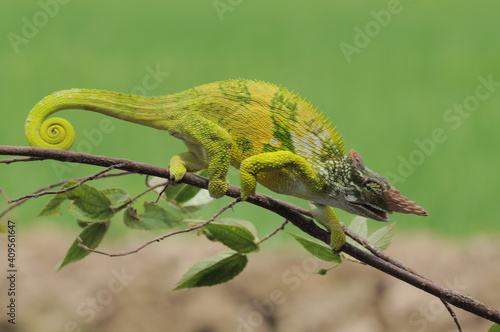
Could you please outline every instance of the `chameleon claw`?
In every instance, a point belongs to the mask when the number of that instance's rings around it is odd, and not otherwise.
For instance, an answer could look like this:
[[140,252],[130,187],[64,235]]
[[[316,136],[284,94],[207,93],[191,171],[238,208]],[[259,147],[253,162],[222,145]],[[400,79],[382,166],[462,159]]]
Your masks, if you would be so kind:
[[336,254],[340,253],[342,248],[346,242],[346,236],[344,232],[340,230],[341,231],[335,231],[331,233],[330,242],[330,246],[333,252]]
[[223,197],[226,193],[228,186],[228,182],[225,180],[219,180],[211,179],[213,180],[209,180],[208,189],[210,196],[214,198],[218,198]]

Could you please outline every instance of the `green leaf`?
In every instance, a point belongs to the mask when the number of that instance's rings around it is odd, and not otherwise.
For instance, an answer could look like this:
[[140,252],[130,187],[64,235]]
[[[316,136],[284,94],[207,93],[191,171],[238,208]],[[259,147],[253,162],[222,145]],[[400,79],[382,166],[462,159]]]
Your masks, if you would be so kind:
[[234,225],[239,226],[245,228],[252,233],[255,239],[257,240],[258,238],[257,230],[254,224],[251,222],[247,220],[232,218],[218,218],[220,219],[216,219],[216,222],[230,225]]
[[240,273],[245,267],[248,261],[247,256],[231,251],[226,251],[220,253],[215,256],[206,258],[200,261],[190,268],[179,281],[175,289],[191,288],[196,287],[211,286],[226,282],[232,279]]
[[260,247],[255,243],[256,237],[252,231],[241,225],[241,221],[229,219],[219,220],[209,224],[204,227],[209,233],[209,236],[213,237],[231,249],[243,254],[257,251]]
[[168,201],[181,205],[186,202],[193,198],[201,189],[197,187],[192,186],[185,184],[181,184],[173,186],[168,186],[165,192],[167,197]]
[[[78,220],[91,222],[106,221],[110,219],[115,213],[111,207],[111,202],[103,192],[92,186],[85,184],[80,185],[80,186],[69,191],[57,194],[49,201],[39,214],[39,216],[56,216],[61,215],[60,208],[61,204],[66,200],[72,200],[72,206],[70,208],[70,212],[76,216]],[[61,188],[66,188],[76,184],[75,180],[67,183]]]
[[[109,222],[94,222],[88,226],[81,232],[79,236],[82,240],[83,244],[88,247],[94,249],[98,246],[104,237],[109,227]],[[78,246],[79,242],[76,238],[67,252],[66,255],[57,268],[58,271],[68,264],[82,259],[90,253],[90,252]]]
[[214,198],[210,197],[208,191],[204,190],[199,190],[195,196],[181,204],[178,204],[170,202],[170,204],[174,209],[183,213],[193,213],[201,209],[214,200]]
[[397,223],[393,223],[386,226],[382,227],[373,233],[369,236],[368,236],[367,240],[381,250],[385,250],[390,246],[392,238],[394,234],[394,228],[396,224]]
[[[170,184],[165,187],[159,187],[154,190],[159,193],[163,192],[163,196],[168,201],[175,204],[181,204],[189,200],[195,196],[201,189],[196,187],[181,183],[178,184],[174,183],[175,184]],[[154,186],[165,183],[167,181],[163,178],[157,177],[153,177],[148,180],[148,186]]]
[[355,233],[361,237],[366,238],[368,234],[368,231],[367,218],[359,216],[355,216],[357,217],[354,217],[350,224],[348,228]]
[[488,331],[489,332],[500,332],[500,324],[496,324],[492,325]]
[[124,224],[130,228],[143,230],[168,229],[177,226],[182,219],[181,217],[169,212],[158,205],[158,204],[150,202],[144,202],[144,211],[142,214],[138,215],[136,210],[130,207],[125,211],[124,218]]
[[121,206],[131,201],[131,197],[130,196],[127,192],[122,189],[118,188],[108,188],[106,189],[102,189],[101,192],[110,200],[111,204],[112,207],[116,208]]
[[[215,199],[211,198],[207,191],[196,187],[183,184],[174,184],[172,185],[168,185],[161,197],[167,201],[175,210],[184,213],[192,213],[201,209]],[[148,186],[154,186],[165,183],[165,179],[157,177],[153,177],[148,182]],[[159,193],[163,191],[164,187],[159,187],[154,190]],[[206,176],[206,172],[203,171],[198,173],[203,176]]]
[[308,239],[292,233],[288,233],[296,240],[309,252],[318,258],[330,262],[339,263],[343,262],[340,256],[333,253],[330,247]]

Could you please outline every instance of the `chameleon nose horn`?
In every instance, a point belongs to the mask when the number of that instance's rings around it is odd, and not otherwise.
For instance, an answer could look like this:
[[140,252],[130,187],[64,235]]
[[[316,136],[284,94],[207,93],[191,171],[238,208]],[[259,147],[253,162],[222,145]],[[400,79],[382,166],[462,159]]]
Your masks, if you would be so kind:
[[410,200],[406,197],[401,194],[399,190],[391,186],[389,190],[384,191],[384,199],[386,203],[389,210],[393,212],[397,212],[407,214],[413,214],[421,216],[427,216],[428,214],[426,210],[421,207],[415,202]]

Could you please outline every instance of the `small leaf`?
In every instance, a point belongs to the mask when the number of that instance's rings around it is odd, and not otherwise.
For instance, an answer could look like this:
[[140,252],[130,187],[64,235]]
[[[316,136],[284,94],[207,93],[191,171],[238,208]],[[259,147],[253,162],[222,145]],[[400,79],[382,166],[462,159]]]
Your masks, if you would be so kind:
[[255,242],[256,239],[253,233],[248,229],[236,223],[233,223],[230,219],[226,219],[226,222],[212,222],[204,227],[210,234],[213,237],[228,247],[240,253],[248,253],[256,251],[260,248],[258,246]]
[[225,251],[214,256],[203,259],[190,268],[179,281],[175,289],[191,288],[196,287],[211,286],[226,282],[232,279],[240,273],[245,267],[248,261],[247,256],[231,251]]
[[330,262],[339,263],[343,262],[340,256],[333,253],[330,247],[294,234],[287,233],[294,237],[294,239],[298,241],[306,250],[318,258]]
[[492,325],[488,331],[489,332],[500,332],[500,324],[496,324]]
[[355,216],[357,217],[354,217],[348,228],[355,233],[361,237],[366,238],[367,234],[368,236],[368,231],[367,218],[359,216]]
[[196,196],[196,195],[201,189],[197,187],[192,186],[185,184],[180,184],[175,186],[170,186],[166,189],[165,193],[168,200],[174,203],[181,205]]
[[179,224],[182,218],[174,214],[169,212],[158,205],[158,204],[150,202],[144,202],[144,211],[142,214],[138,215],[136,210],[130,207],[125,211],[124,218],[124,224],[129,227],[135,229],[147,230],[162,229],[166,229],[174,227]]
[[373,233],[369,236],[368,236],[367,240],[381,250],[385,250],[390,246],[392,238],[394,234],[394,228],[396,224],[397,223],[393,223],[386,226],[382,227]]
[[257,229],[253,223],[247,220],[232,218],[220,218],[215,221],[217,222],[222,223],[230,225],[234,225],[243,227],[250,231],[253,235],[255,239],[258,239]]
[[122,189],[118,188],[105,188],[107,189],[102,189],[101,192],[110,200],[111,204],[111,206],[116,208],[117,207],[121,206],[131,201],[131,197],[130,196],[127,192]]
[[[61,215],[60,206],[64,200],[72,200],[73,205],[70,209],[71,213],[77,216],[79,220],[92,222],[109,220],[114,215],[114,211],[110,208],[111,203],[110,201],[103,192],[92,186],[85,184],[83,184],[69,191],[57,194],[49,201],[39,214],[39,216],[52,216]],[[67,188],[77,183],[75,180],[67,183],[61,188]]]
[[325,275],[331,270],[339,266],[340,264],[341,263],[337,263],[331,266],[332,267],[325,268],[321,268],[321,269],[317,271],[317,274],[321,275]]
[[[206,205],[214,200],[213,198],[209,196],[208,192],[199,188],[180,183],[182,184],[174,184],[168,185],[165,191],[163,186],[155,189],[155,191],[159,193],[163,192],[161,197],[167,201],[175,210],[184,213],[192,213],[201,209]],[[148,182],[148,186],[154,186],[165,183],[165,179],[157,177],[152,177]],[[198,173],[199,175],[206,176],[206,172],[203,171]]]
[[108,220],[115,214],[110,212],[108,212],[113,210],[100,210],[88,211],[81,209],[75,202],[71,202],[68,208],[68,212],[74,216],[79,222],[89,223],[96,222],[100,222]]
[[[81,238],[83,244],[88,247],[94,249],[98,246],[104,237],[109,227],[109,222],[94,222],[88,226],[80,233],[79,238]],[[68,264],[82,259],[91,252],[78,246],[79,242],[77,237],[72,244],[68,251],[66,255],[57,268],[58,271]]]
[[[162,186],[155,189],[156,193],[163,193],[162,197],[168,201],[174,204],[181,204],[187,201],[195,196],[197,192],[201,190],[200,188],[181,183],[172,183],[165,186]],[[148,185],[152,187],[161,184],[166,183],[166,179],[157,177],[153,177],[148,181]]]
[[170,205],[176,210],[184,213],[189,212],[187,213],[192,213],[198,211],[214,200],[214,198],[210,197],[208,191],[204,190],[199,190],[195,196],[181,204],[178,204],[170,202]]

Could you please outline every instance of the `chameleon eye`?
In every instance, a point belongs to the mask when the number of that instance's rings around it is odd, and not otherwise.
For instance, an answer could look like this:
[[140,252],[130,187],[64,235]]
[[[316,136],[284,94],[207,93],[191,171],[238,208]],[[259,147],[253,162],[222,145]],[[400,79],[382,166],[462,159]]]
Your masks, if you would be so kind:
[[370,181],[366,182],[364,187],[366,191],[375,194],[379,194],[383,191],[382,190],[380,183],[373,181]]

